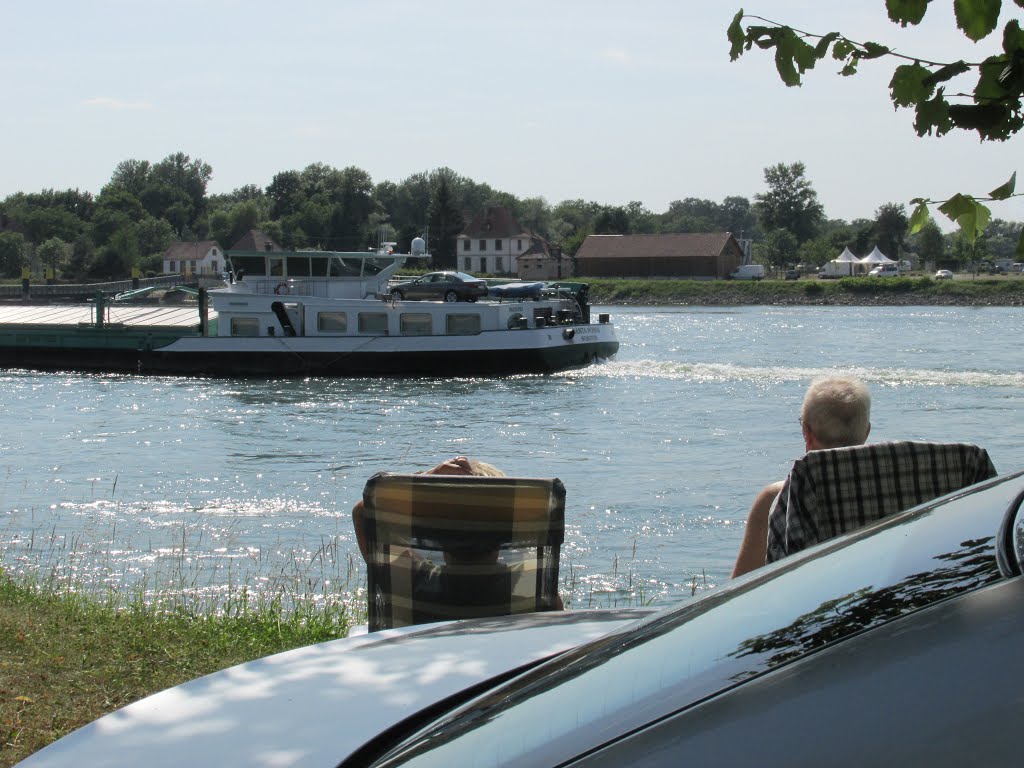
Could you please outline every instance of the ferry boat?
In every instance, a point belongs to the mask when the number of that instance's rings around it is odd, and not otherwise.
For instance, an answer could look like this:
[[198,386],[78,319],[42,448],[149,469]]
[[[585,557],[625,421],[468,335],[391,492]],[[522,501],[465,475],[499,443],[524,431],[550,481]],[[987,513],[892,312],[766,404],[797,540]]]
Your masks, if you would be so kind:
[[229,271],[224,286],[200,292],[198,322],[182,323],[180,306],[174,322],[162,322],[155,309],[118,304],[98,295],[88,321],[71,321],[68,307],[36,306],[26,318],[27,307],[18,307],[21,317],[0,318],[0,366],[24,368],[227,376],[301,375],[326,376],[412,375],[421,376],[478,376],[555,372],[614,357],[619,345],[609,315],[602,314],[592,323],[585,284],[549,284],[522,297],[484,298],[474,302],[407,301],[388,293],[388,282],[409,255],[425,255],[424,240],[415,238],[411,254],[398,254],[391,242],[372,252],[276,251],[228,251]]

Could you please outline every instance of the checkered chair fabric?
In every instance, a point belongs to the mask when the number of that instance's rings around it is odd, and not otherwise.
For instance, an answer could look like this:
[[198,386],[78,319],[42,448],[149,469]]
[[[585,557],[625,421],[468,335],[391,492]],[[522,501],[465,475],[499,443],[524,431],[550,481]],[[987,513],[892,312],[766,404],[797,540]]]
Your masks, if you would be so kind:
[[895,441],[850,447],[812,451],[796,461],[769,514],[767,563],[870,523],[995,476],[996,471],[986,451],[975,445],[959,443],[946,444],[914,441]]
[[369,554],[367,579],[369,631],[451,619],[484,617],[555,609],[558,597],[557,586],[560,549],[564,539],[565,486],[557,479],[377,473],[367,481],[363,492],[365,537]]

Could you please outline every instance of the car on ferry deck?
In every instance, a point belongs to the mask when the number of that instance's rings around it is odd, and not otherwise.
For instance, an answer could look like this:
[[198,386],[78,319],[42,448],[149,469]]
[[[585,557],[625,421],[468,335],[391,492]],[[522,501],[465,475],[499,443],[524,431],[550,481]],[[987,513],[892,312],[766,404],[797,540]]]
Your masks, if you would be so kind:
[[1020,682],[1024,677],[1024,471],[1000,476],[819,544],[660,612],[607,611],[602,631],[602,611],[561,611],[407,627],[310,646],[241,665],[148,697],[96,721],[26,759],[23,768],[69,768],[84,765],[127,766],[380,766],[572,766],[579,768],[706,766],[1007,766],[1020,764],[1019,724],[1024,714]]
[[488,289],[486,281],[463,272],[442,271],[428,273],[412,280],[395,284],[389,287],[389,292],[395,299],[426,300],[442,300],[446,302],[468,301],[472,302],[487,295]]

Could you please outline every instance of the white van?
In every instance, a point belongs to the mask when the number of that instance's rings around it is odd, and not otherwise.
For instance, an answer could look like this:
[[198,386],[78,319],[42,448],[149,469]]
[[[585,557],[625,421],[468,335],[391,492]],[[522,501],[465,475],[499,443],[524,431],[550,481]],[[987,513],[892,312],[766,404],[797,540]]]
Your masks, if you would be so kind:
[[868,274],[869,276],[876,277],[892,277],[900,275],[899,266],[896,262],[890,264],[881,264],[873,268]]
[[757,264],[740,265],[730,276],[733,279],[760,280],[764,278],[765,274],[765,269],[763,265]]

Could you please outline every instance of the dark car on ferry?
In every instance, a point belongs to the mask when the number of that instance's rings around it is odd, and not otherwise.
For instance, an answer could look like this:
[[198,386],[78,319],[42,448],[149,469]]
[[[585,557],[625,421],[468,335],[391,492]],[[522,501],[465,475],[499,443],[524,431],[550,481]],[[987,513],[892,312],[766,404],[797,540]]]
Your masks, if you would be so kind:
[[66,737],[28,759],[26,768],[68,768],[85,765],[149,767],[252,765],[358,768],[373,766],[601,767],[664,768],[679,766],[1020,766],[1019,724],[1024,716],[1024,511],[1024,472],[1000,476],[813,546],[663,611],[568,610],[413,626],[301,648],[207,676],[136,702]]
[[463,272],[441,271],[425,274],[415,279],[395,284],[389,287],[390,295],[397,299],[424,300],[442,300],[446,302],[468,301],[472,302],[487,295],[488,289],[486,281]]

